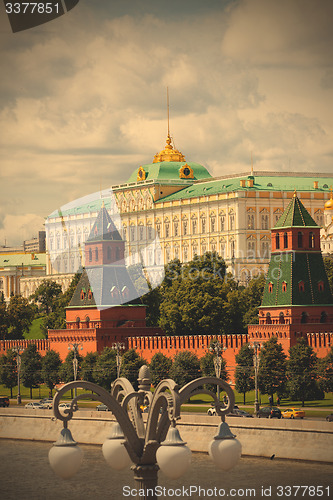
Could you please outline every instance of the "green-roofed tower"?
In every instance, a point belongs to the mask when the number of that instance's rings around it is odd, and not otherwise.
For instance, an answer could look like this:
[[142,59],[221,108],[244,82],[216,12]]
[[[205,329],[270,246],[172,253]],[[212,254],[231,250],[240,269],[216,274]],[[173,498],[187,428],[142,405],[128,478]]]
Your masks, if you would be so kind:
[[292,199],[271,232],[271,257],[264,290],[263,298],[259,313],[259,325],[249,325],[250,336],[258,338],[274,335],[280,336],[286,350],[296,342],[297,337],[313,334],[332,331],[333,327],[333,299],[324,265],[320,247],[320,228],[313,219],[300,200],[295,192]]

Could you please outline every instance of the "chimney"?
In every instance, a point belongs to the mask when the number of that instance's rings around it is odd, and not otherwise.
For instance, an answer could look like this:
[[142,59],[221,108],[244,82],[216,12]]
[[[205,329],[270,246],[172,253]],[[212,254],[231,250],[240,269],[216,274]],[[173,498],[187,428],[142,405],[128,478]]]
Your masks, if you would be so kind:
[[240,187],[244,187],[243,188],[245,187],[245,181],[246,183],[245,179],[241,179],[240,182]]

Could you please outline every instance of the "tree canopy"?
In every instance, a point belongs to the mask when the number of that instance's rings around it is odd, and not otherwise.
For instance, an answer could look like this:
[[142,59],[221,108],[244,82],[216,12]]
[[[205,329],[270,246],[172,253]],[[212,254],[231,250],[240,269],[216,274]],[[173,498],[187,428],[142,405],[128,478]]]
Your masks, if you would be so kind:
[[238,392],[243,393],[244,403],[245,405],[246,397],[246,393],[251,391],[255,388],[254,371],[254,365],[253,358],[254,354],[253,349],[250,348],[249,344],[244,344],[236,355],[235,358],[237,364],[235,374],[235,387]]
[[181,351],[174,357],[170,371],[170,377],[175,380],[178,385],[182,386],[195,379],[201,376],[200,363],[198,357],[194,354],[188,351]]
[[35,344],[29,344],[26,348],[21,355],[21,379],[24,386],[30,389],[30,398],[32,398],[32,388],[38,388],[42,381],[42,358]]
[[260,350],[260,355],[258,379],[259,388],[261,393],[270,395],[273,398],[275,392],[280,396],[285,393],[286,385],[286,357],[281,344],[279,344],[276,337],[271,337],[268,341],[263,344]]
[[152,382],[152,384],[156,387],[161,380],[168,378],[170,378],[170,369],[172,364],[172,360],[163,354],[157,351],[153,356],[149,365]]

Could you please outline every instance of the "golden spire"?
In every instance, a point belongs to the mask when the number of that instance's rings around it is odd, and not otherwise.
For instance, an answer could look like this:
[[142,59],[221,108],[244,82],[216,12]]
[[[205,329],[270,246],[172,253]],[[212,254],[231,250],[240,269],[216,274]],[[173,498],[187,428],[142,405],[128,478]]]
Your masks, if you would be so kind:
[[297,192],[296,187],[294,190],[293,197],[296,198],[297,196]]
[[172,146],[172,140],[170,134],[170,127],[169,104],[169,92],[167,86],[167,136],[165,148],[154,156],[153,163],[162,162],[166,161],[169,162],[185,162],[185,156],[178,150]]
[[251,153],[251,176],[253,176],[253,161],[252,150]]

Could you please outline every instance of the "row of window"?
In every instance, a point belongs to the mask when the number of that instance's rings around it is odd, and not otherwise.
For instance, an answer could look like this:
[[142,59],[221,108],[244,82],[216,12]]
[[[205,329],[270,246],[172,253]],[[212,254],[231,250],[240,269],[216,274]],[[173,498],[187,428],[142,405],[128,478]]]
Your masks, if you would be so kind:
[[[303,311],[301,314],[301,323],[308,323],[309,321],[309,316],[307,312]],[[324,311],[322,311],[320,317],[320,323],[326,323],[328,319],[328,314]],[[280,312],[278,320],[279,325],[280,324],[285,324],[286,322],[285,317],[283,312]],[[266,313],[265,322],[267,324],[272,324],[272,320],[270,312]]]
[[[119,261],[121,257],[120,250],[118,246],[116,247],[115,252],[113,252],[111,247],[109,245],[107,248],[107,260],[111,262],[114,256],[115,261]],[[90,247],[89,250],[88,255],[89,262],[92,262],[93,258],[93,252],[94,254],[94,260],[97,262],[99,259],[99,251],[97,247],[93,251]]]
[[[276,249],[284,248],[288,248],[288,234],[289,233],[285,232],[283,234],[277,233],[275,235],[275,243]],[[299,231],[298,230],[297,237],[297,242],[298,248],[303,248],[304,242],[304,236],[303,232]],[[308,248],[315,248],[315,236],[313,232],[310,232],[308,236]]]
[[[302,280],[298,282],[298,290],[301,292],[305,292],[305,284]],[[324,283],[322,280],[317,283],[317,288],[319,292],[324,292]],[[287,292],[288,286],[287,282],[283,280],[282,285],[282,292]],[[268,292],[273,294],[274,286],[272,282],[269,282],[268,287]]]

